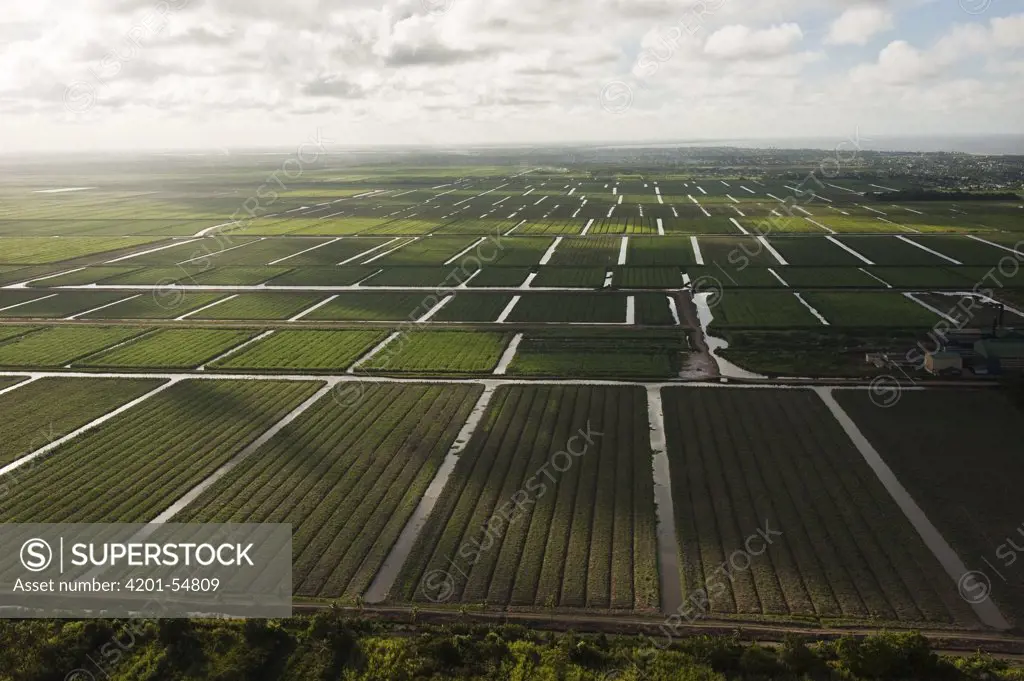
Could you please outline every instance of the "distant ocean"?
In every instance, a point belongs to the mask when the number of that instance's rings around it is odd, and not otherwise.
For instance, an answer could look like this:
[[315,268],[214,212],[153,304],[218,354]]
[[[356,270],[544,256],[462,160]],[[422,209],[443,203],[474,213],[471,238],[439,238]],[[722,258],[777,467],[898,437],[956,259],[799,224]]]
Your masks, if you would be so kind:
[[[871,151],[920,153],[925,152],[955,152],[985,155],[1024,155],[1024,135],[931,136],[874,136],[861,132],[860,143],[862,149]],[[815,149],[830,150],[845,142],[844,148],[848,148],[850,137],[809,137],[809,138],[686,140],[671,142],[634,143],[619,145],[601,145],[605,148],[651,148],[684,146],[705,147],[732,147],[758,149],[776,148],[781,149]]]

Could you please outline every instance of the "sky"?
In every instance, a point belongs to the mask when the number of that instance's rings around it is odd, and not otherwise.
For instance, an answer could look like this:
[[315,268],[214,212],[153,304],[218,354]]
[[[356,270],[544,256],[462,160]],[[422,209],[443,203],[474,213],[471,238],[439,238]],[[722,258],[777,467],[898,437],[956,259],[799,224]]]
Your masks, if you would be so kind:
[[621,142],[804,137],[854,139],[858,136],[1024,134],[1024,0],[224,0],[37,0],[6,3],[0,18],[0,153],[121,149],[219,149],[299,146],[314,137],[337,146]]

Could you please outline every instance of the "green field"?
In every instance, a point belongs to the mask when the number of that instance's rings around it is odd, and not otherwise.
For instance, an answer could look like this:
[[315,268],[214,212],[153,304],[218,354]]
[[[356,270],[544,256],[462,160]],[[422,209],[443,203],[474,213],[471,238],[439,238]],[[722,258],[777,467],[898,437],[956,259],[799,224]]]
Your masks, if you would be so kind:
[[0,366],[17,367],[60,367],[144,333],[147,329],[119,326],[91,327],[75,326],[73,327],[51,327],[16,337],[0,342]]
[[[1018,628],[1024,620],[1024,586],[1010,541],[1019,546],[1020,505],[1018,492],[1024,480],[1024,469],[1021,465],[1019,435],[1020,409],[1005,396],[993,391],[979,390],[900,392],[886,399],[887,408],[879,408],[869,392],[836,390],[834,395],[930,519],[971,570],[978,570],[990,580],[992,595],[1004,616]],[[965,465],[964,452],[971,452],[969,465]]]
[[77,362],[75,366],[111,368],[151,368],[184,369],[197,367],[219,356],[235,345],[241,344],[253,336],[253,332],[247,331],[211,329],[169,329],[158,331],[122,346],[90,356]]
[[[968,629],[978,625],[971,609],[893,501],[816,394],[808,390],[732,390],[679,388],[664,390],[666,431],[685,601],[714,580],[707,607],[713,615],[744,617],[772,616],[825,621],[885,621],[953,623]],[[751,568],[736,571],[732,579],[714,578],[714,570],[738,551]],[[770,544],[758,531],[767,528],[779,533]]]
[[[341,139],[282,188],[270,178],[295,165],[286,152],[248,151],[0,160],[0,374],[0,469],[57,437],[77,435],[0,479],[0,521],[152,521],[191,491],[176,520],[292,523],[295,598],[328,607],[338,600],[356,620],[381,605],[416,646],[424,617],[454,628],[435,668],[414,667],[395,656],[374,672],[382,679],[474,674],[533,681],[541,664],[524,653],[537,635],[521,632],[507,647],[516,664],[488,669],[473,653],[483,627],[538,623],[583,632],[551,656],[552,679],[612,678],[615,633],[656,630],[677,604],[709,591],[719,567],[767,522],[782,538],[711,592],[705,616],[718,652],[678,647],[678,655],[708,655],[721,678],[773,678],[762,648],[734,652],[751,631],[774,643],[793,631],[923,630],[970,650],[989,632],[911,523],[873,455],[831,410],[830,389],[964,564],[997,579],[994,599],[1018,631],[1024,616],[1023,580],[997,553],[1018,530],[1017,352],[1024,316],[985,304],[956,332],[944,317],[975,287],[1024,311],[1022,201],[1014,201],[1024,157],[885,152],[864,149],[833,178],[816,150],[669,144],[653,148],[611,145],[353,149]],[[349,655],[343,627],[317,668],[284,669],[284,642],[296,625],[251,621],[243,629],[267,655],[234,667],[185,666],[194,642],[170,619],[149,633],[176,642],[173,657],[109,671],[110,678],[348,678],[372,656]],[[829,658],[829,669],[785,668],[791,678],[884,678],[889,668],[855,672],[837,662],[856,645],[845,637],[813,653]],[[912,359],[940,345],[943,332],[966,366],[934,377]],[[424,44],[408,53],[374,54],[396,69],[453,60]],[[295,84],[303,110],[332,104],[305,81]],[[414,33],[436,19],[403,6],[396,19]],[[876,405],[887,384],[898,381],[895,405]],[[947,673],[912,674],[893,652],[902,678],[947,678]],[[1001,365],[980,339],[1005,339]],[[583,455],[561,454],[581,443],[581,432],[594,434]],[[74,633],[94,650],[107,635]],[[791,641],[778,647],[780,660],[801,654]],[[647,677],[685,677],[682,664]],[[225,640],[210,643],[209,656],[232,648]],[[324,632],[317,630],[298,634],[300,647]],[[487,106],[512,104],[482,93]]]
[[177,521],[206,522],[284,522],[293,524],[293,578],[295,594],[355,600],[365,592],[452,444],[481,389],[473,386],[445,387],[440,386],[359,384],[359,399],[353,404],[342,404],[326,396],[261,450],[204,493]]
[[878,292],[852,293],[818,292],[806,292],[803,297],[812,305],[833,325],[843,326],[864,327],[876,326],[897,328],[904,327],[927,327],[936,325],[941,318],[898,293]]
[[18,477],[18,485],[10,491],[0,512],[2,522],[145,522],[155,517],[317,390],[319,382],[227,381],[183,381],[122,414],[104,426],[59,447]]
[[641,335],[629,333],[557,332],[526,332],[507,373],[514,376],[616,378],[669,378],[679,375],[688,349],[687,338],[680,333],[660,332],[645,332]]
[[727,290],[717,298],[717,303],[712,310],[715,327],[794,327],[798,328],[820,326],[821,322],[788,291],[741,291]]
[[562,293],[538,294],[524,295],[507,319],[511,322],[542,323],[560,322],[591,323],[626,323],[626,296],[617,294],[587,293],[572,294]]
[[210,368],[229,370],[247,370],[288,371],[298,370],[317,371],[341,371],[347,369],[354,361],[387,336],[387,332],[374,330],[352,331],[283,330],[274,332],[271,336],[260,340],[240,351],[214,363]]
[[427,374],[466,373],[489,373],[494,369],[509,338],[507,334],[463,331],[417,331],[405,331],[379,353],[360,366],[360,370],[387,372]]
[[282,293],[245,293],[200,312],[191,318],[196,319],[233,320],[285,320],[299,313],[326,298],[326,295]]
[[[651,464],[647,440],[646,398],[642,389],[582,387],[512,386],[498,390],[480,428],[459,458],[453,474],[391,592],[391,600],[437,601],[436,583],[428,576],[435,570],[446,571],[446,602],[653,612],[659,604]],[[535,488],[537,470],[575,435],[574,451],[585,452],[568,465],[559,460],[555,479]],[[533,503],[514,505],[516,491],[532,489]],[[482,542],[488,540],[489,551],[481,551]]]

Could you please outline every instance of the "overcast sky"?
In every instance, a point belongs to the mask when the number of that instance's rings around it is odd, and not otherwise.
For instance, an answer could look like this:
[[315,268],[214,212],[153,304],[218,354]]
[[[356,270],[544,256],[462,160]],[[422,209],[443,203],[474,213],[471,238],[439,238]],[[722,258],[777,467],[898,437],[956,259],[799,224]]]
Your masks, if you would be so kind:
[[0,151],[297,146],[321,129],[323,137],[338,144],[452,144],[817,136],[941,134],[1024,133],[1024,2],[1017,0],[480,0],[7,0],[0,15]]

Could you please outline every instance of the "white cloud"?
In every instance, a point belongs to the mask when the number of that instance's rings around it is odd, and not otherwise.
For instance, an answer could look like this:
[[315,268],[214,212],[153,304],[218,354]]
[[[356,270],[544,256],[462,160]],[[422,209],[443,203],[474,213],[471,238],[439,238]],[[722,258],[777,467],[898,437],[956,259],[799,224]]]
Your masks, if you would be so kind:
[[795,45],[803,39],[803,32],[797,23],[786,23],[761,30],[755,30],[743,25],[732,25],[724,27],[711,34],[704,45],[704,52],[710,56],[726,59],[738,59],[776,57],[789,53]]
[[934,76],[940,72],[944,64],[932,55],[922,52],[903,40],[892,42],[881,51],[876,63],[858,66],[852,71],[851,76],[854,81],[864,83],[878,82],[892,84],[916,83]]
[[[32,0],[0,14],[0,150],[46,145],[87,146],[188,145],[205,138],[224,144],[286,144],[318,125],[358,142],[453,142],[796,135],[852,130],[861,120],[883,129],[915,130],[924,113],[898,107],[915,101],[942,102],[942,116],[998,100],[1003,106],[990,117],[1004,129],[1024,124],[1011,105],[1020,97],[1024,15],[995,17],[997,3],[988,16],[938,15],[936,5],[950,0],[546,0],[167,0],[174,10],[158,28],[140,36],[136,29],[162,4],[156,0]],[[602,109],[601,93],[608,83],[621,80],[633,89],[635,104],[627,114],[615,117]],[[70,103],[87,109],[72,112],[65,101],[68,85],[84,80],[92,89]],[[863,45],[898,24],[901,31],[882,52]],[[976,109],[953,127],[978,126],[987,118]],[[863,63],[847,74],[849,58]],[[829,45],[848,45],[839,56]],[[885,96],[870,97],[881,85]]]
[[876,5],[863,5],[849,8],[838,18],[831,25],[825,40],[826,44],[841,45],[864,45],[873,37],[878,34],[893,29],[894,21],[892,13],[882,6]]
[[964,59],[977,54],[1005,54],[1024,47],[1024,14],[1007,17],[994,18],[986,24],[982,23],[959,24],[952,27],[929,48],[920,50],[903,40],[893,41],[881,51],[875,63],[859,65],[850,72],[854,81],[863,83],[878,82],[897,85],[917,83],[943,75]]

